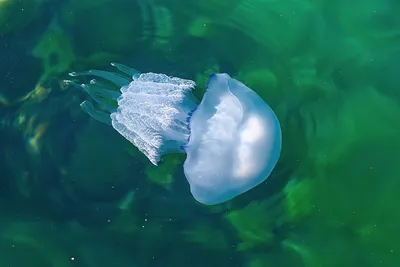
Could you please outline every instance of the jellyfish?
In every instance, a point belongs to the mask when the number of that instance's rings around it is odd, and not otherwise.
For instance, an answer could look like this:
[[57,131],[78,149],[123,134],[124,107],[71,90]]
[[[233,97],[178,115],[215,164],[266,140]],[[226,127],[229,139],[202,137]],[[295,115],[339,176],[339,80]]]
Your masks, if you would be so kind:
[[78,84],[68,79],[67,83],[83,90],[95,101],[96,106],[87,100],[80,104],[84,111],[97,120],[110,125],[120,134],[135,146],[156,166],[164,154],[186,152],[186,159],[183,165],[184,173],[189,184],[192,196],[199,202],[206,205],[214,205],[228,201],[248,191],[266,180],[278,162],[281,150],[281,128],[277,117],[273,111],[259,95],[242,83],[224,73],[211,75],[206,85],[207,89],[201,101],[196,100],[192,92],[196,85],[194,81],[151,72],[141,73],[122,64],[111,63],[119,72],[112,72],[97,70],[69,74],[73,76],[96,75],[100,80],[93,79],[87,84]]

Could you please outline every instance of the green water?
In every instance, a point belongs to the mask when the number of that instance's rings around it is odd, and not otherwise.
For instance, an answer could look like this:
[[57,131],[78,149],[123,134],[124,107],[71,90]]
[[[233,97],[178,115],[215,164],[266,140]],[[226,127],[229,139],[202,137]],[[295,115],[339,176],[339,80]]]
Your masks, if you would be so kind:
[[[245,267],[400,267],[400,138],[400,2],[396,0],[186,0],[0,0],[0,267],[7,267],[188,267],[232,266]],[[226,72],[255,90],[275,111],[282,125],[283,147],[279,163],[265,183],[225,204],[204,207],[192,198],[182,168],[185,155],[168,155],[156,168],[131,144],[110,127],[92,119],[78,107],[87,95],[62,83],[69,72],[91,69],[111,69],[110,62],[119,62],[145,72],[152,71],[197,81],[196,96],[202,98],[209,73]]]

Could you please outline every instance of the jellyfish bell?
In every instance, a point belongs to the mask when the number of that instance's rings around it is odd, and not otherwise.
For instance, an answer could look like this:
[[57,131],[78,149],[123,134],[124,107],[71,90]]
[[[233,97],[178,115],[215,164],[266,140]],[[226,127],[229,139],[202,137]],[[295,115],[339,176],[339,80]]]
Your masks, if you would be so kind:
[[94,70],[81,73],[72,73],[71,76],[90,75],[97,76],[109,82],[109,84],[92,80],[90,84],[77,84],[71,81],[66,82],[87,92],[101,109],[96,109],[92,102],[86,101],[81,104],[82,108],[95,119],[110,125],[134,145],[156,166],[163,155],[170,153],[184,152],[188,155],[183,166],[185,175],[189,183],[192,195],[198,202],[208,205],[223,203],[253,188],[267,179],[279,159],[281,148],[281,129],[276,115],[260,96],[242,83],[232,78],[227,74],[212,74],[207,84],[207,90],[199,105],[191,92],[195,86],[194,81],[153,73],[142,73],[120,64],[111,64],[120,70],[123,74]]
[[187,158],[184,164],[185,176],[189,182],[192,194],[196,200],[204,204],[218,204],[231,199],[249,190],[262,182],[268,177],[278,161],[281,148],[281,134],[279,122],[271,108],[253,91],[240,82],[232,78],[227,74],[212,74],[208,82],[207,90],[201,102],[189,120],[191,132],[189,141],[185,148]]

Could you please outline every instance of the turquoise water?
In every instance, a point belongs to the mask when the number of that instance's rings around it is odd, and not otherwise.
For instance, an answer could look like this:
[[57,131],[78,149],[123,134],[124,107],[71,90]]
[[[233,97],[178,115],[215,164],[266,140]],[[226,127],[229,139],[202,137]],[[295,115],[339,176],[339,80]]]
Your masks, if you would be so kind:
[[[251,267],[351,267],[400,266],[400,208],[400,140],[400,2],[393,0],[338,0],[216,0],[194,1],[170,0],[0,0],[0,267],[89,267],[228,266]],[[201,100],[209,74],[216,72],[226,72],[256,91],[274,110],[281,122],[283,138],[281,157],[271,176],[262,184],[229,202],[214,206],[204,206],[193,200],[182,169],[184,155],[167,155],[156,168],[132,145],[111,128],[90,118],[78,105],[88,98],[84,93],[65,84],[69,72],[96,69],[111,70],[110,62],[119,62],[144,72],[153,71],[196,81],[195,96]]]

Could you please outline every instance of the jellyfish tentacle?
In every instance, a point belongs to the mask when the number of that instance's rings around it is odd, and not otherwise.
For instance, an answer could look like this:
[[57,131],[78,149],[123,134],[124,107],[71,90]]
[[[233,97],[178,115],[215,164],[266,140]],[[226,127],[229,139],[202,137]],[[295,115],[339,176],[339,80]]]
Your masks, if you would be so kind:
[[88,70],[90,71],[78,72],[72,72],[71,71],[70,76],[96,76],[102,78],[111,82],[120,87],[127,85],[131,82],[129,79],[117,73],[99,70]]
[[108,113],[95,109],[94,105],[89,101],[86,100],[80,104],[81,108],[93,118],[99,121],[108,125],[112,125],[110,116]]
[[[108,96],[112,93],[106,92],[109,90],[101,89],[97,88],[93,86],[89,86],[85,84],[82,86],[92,99],[96,101],[102,108],[106,110],[110,113],[116,111],[117,107],[117,103],[114,98],[115,96],[113,95],[112,94],[113,98],[109,97]],[[115,103],[111,103],[112,100]]]
[[94,100],[104,109],[106,109],[109,113],[114,112],[117,108],[117,103],[116,101],[121,94],[118,92],[101,88],[93,85],[93,84],[88,85],[84,84],[81,85],[69,80],[65,80],[64,82],[69,85],[71,85],[89,94],[92,98]]
[[121,93],[116,91],[106,89],[103,87],[99,86],[96,84],[92,84],[88,85],[84,84],[83,87],[87,93],[91,95],[96,95],[105,98],[113,100],[117,100],[121,95]]
[[128,75],[134,79],[136,79],[140,76],[141,72],[137,70],[124,65],[119,63],[111,63],[111,65],[115,67],[122,72]]

